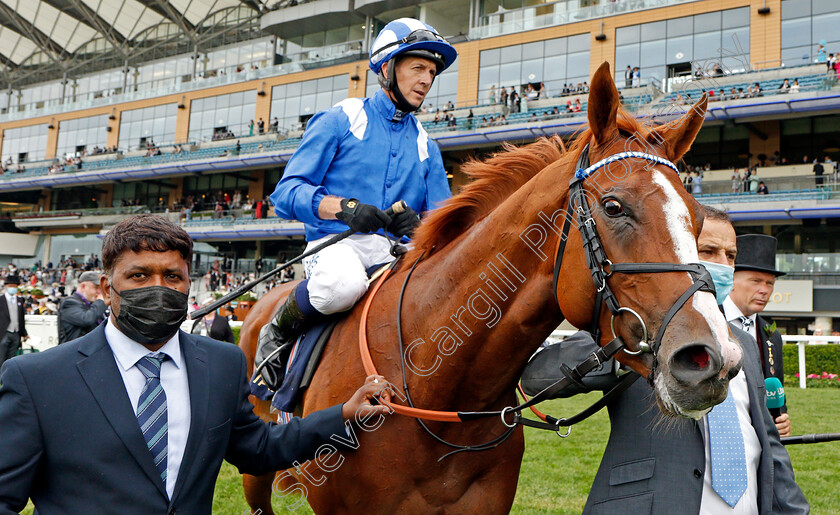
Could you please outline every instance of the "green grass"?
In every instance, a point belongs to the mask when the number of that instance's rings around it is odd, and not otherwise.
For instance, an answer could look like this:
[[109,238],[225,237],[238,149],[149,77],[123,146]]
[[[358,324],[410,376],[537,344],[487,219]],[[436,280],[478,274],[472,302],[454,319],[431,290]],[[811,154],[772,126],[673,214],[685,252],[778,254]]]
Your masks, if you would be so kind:
[[[526,449],[512,514],[579,514],[583,507],[609,435],[609,421],[605,410],[574,427],[570,438],[561,439],[553,433],[525,428]],[[840,442],[789,446],[789,450],[798,482],[810,503],[814,515],[840,513],[840,507],[836,487],[840,472]],[[791,385],[786,391],[794,434],[838,432],[840,425],[840,389],[815,389],[801,390]],[[241,478],[233,467],[225,462],[217,483],[213,507],[213,513],[239,515],[247,512],[242,489]],[[567,416],[578,411],[596,399],[599,394],[590,394],[566,400],[551,401],[543,405],[544,410],[557,416]],[[275,496],[275,511],[285,513],[280,499]],[[299,514],[311,513],[307,506],[294,511]],[[31,513],[31,507],[23,513]]]

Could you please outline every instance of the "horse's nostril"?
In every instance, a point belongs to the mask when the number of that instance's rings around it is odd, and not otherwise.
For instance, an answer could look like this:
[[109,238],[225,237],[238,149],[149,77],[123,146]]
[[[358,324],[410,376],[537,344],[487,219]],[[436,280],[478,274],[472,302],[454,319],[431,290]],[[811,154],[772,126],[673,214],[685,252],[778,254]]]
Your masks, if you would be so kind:
[[700,344],[696,344],[686,346],[674,353],[671,358],[670,365],[673,376],[679,381],[685,384],[694,385],[698,384],[714,376],[719,372],[720,368],[721,359],[717,352],[706,345]]
[[690,349],[689,348],[688,353],[691,360],[698,368],[705,368],[709,365],[710,359],[708,352],[704,348],[700,347],[694,347]]

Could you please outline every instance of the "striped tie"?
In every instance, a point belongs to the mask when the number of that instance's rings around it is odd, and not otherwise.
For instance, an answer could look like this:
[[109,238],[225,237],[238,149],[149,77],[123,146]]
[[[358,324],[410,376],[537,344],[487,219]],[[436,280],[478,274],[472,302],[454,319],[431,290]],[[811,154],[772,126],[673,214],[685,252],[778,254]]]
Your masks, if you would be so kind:
[[138,421],[145,440],[154,460],[155,465],[162,479],[166,484],[167,472],[168,423],[166,396],[160,381],[160,371],[162,363],[169,357],[165,354],[151,354],[140,359],[136,364],[137,368],[145,375],[146,381],[138,401],[137,414]]
[[753,322],[751,318],[743,316],[739,317],[743,330],[746,332],[751,334],[751,329]]

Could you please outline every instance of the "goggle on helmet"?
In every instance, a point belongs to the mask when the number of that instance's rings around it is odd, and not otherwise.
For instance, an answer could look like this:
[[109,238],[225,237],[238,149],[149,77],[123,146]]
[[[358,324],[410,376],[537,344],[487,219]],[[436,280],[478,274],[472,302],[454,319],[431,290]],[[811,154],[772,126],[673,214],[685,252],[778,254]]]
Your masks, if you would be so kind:
[[379,34],[372,45],[370,56],[369,67],[373,72],[378,74],[383,64],[398,55],[414,56],[432,60],[437,66],[436,75],[438,75],[451,65],[457,59],[457,52],[434,28],[418,20],[410,18],[402,18],[388,23]]

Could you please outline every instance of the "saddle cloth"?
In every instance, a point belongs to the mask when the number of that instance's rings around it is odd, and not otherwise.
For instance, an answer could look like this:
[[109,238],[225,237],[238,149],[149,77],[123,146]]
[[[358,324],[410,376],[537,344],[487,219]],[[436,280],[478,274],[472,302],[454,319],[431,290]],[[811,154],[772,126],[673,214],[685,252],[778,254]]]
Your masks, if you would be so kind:
[[[270,389],[263,378],[257,375],[256,370],[250,382],[251,394],[262,400],[271,400],[272,407],[280,412],[277,421],[284,423],[291,420],[293,411],[298,405],[303,391],[307,388],[320,360],[321,355],[331,335],[334,328],[349,312],[343,312],[322,319],[305,330],[296,340],[285,363],[274,363],[280,366],[284,366],[285,373],[281,385],[275,392]],[[375,281],[386,267],[396,262],[374,266],[367,270],[368,276]],[[265,354],[258,349],[257,356]]]

